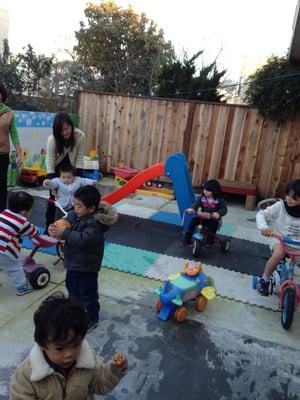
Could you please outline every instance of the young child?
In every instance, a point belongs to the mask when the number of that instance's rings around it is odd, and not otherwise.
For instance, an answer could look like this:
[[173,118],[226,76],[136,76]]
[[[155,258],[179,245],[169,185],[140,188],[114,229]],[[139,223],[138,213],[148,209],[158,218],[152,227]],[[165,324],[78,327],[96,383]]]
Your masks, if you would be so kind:
[[45,299],[34,314],[34,323],[35,327],[34,338],[36,342],[29,355],[19,366],[13,375],[10,387],[10,400],[29,399],[35,400],[84,399],[92,399],[94,394],[104,395],[112,390],[126,373],[128,364],[126,357],[121,353],[117,353],[108,364],[100,363],[91,347],[84,339],[87,332],[88,322],[85,311],[82,306],[71,299],[66,299],[62,293],[57,292]]
[[[257,226],[263,236],[270,236],[272,232],[276,232],[282,236],[291,236],[300,238],[300,179],[296,179],[288,183],[286,190],[286,197],[285,201],[281,200],[263,210],[259,211],[256,216]],[[276,267],[285,254],[276,238],[270,238],[270,247],[272,254],[266,264],[262,278],[258,281],[258,290],[263,296],[268,296],[269,290],[270,278]]]
[[[85,178],[75,176],[75,169],[72,165],[67,165],[60,168],[59,174],[59,178],[47,179],[43,180],[43,185],[47,188],[56,192],[55,196],[57,201],[66,212],[67,212],[74,208],[73,201],[73,197],[76,190],[81,187],[87,185],[95,185],[98,181]],[[58,219],[62,216],[60,214],[57,219]]]
[[[227,212],[227,207],[225,202],[222,197],[221,186],[217,180],[208,180],[203,185],[203,189],[202,194],[192,206],[186,209],[186,213],[199,213],[191,221],[187,230],[183,241],[183,245],[187,245],[191,244],[193,234],[197,225],[201,223],[204,229],[206,229],[209,233],[206,238],[206,244],[209,248],[214,244],[215,234],[218,228],[221,219]],[[206,213],[203,215],[201,217],[201,213]]]
[[31,224],[27,219],[30,215],[34,201],[33,197],[25,191],[20,191],[16,192],[10,192],[8,200],[8,208],[0,213],[0,264],[4,269],[11,279],[16,288],[16,295],[21,296],[26,295],[32,291],[27,282],[21,261],[19,259],[21,248],[21,238],[26,235],[32,237],[38,235],[38,228]]
[[66,287],[71,298],[79,298],[85,307],[89,321],[89,331],[98,325],[100,305],[98,299],[98,273],[101,266],[104,250],[104,233],[117,219],[117,211],[112,207],[105,203],[100,203],[101,196],[96,187],[89,185],[78,189],[74,194],[74,211],[70,211],[66,218],[71,224],[71,228],[58,227],[54,224],[49,226],[49,232],[51,236],[57,236],[65,240],[64,251],[64,264],[67,271],[66,276]]

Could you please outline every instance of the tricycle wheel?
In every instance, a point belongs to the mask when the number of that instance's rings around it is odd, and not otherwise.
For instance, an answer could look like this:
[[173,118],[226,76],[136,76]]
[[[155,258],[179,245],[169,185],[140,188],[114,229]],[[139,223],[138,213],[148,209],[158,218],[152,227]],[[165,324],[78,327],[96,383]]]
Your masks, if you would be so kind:
[[231,243],[230,239],[227,238],[227,239],[222,240],[221,243],[221,247],[220,245],[221,252],[226,253],[230,250]]
[[199,240],[195,238],[193,238],[193,243],[192,254],[195,258],[199,258],[200,256],[202,245],[202,241]]
[[48,283],[50,279],[50,272],[44,267],[39,267],[35,269],[29,274],[29,279],[30,283],[34,289],[41,289],[45,287]]
[[186,318],[187,311],[185,307],[180,307],[178,308],[177,308],[174,314],[174,319],[178,322],[183,322]]
[[207,303],[207,299],[202,295],[201,295],[196,298],[196,310],[199,312],[201,312],[205,310]]
[[284,329],[289,329],[292,323],[295,309],[295,291],[293,287],[289,286],[287,286],[284,291],[283,296],[282,304],[281,321],[282,325]]
[[159,299],[156,303],[156,308],[157,312],[161,312],[160,311],[162,307],[163,306],[161,301]]

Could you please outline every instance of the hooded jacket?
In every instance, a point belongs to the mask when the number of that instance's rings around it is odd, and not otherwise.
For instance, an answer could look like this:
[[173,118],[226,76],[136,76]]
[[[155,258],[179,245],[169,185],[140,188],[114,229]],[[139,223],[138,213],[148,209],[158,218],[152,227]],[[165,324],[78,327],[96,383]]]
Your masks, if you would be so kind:
[[78,218],[74,211],[70,211],[66,218],[71,223],[72,227],[64,230],[61,238],[65,240],[64,251],[64,264],[66,269],[69,270],[85,272],[96,272],[100,269],[103,257],[105,240],[104,236],[104,232],[108,229],[110,225],[114,224],[117,220],[118,215],[116,209],[106,203],[101,202],[96,212],[84,217]]
[[89,400],[94,399],[94,394],[105,394],[112,390],[118,383],[124,374],[110,364],[104,364],[100,363],[89,344],[83,340],[81,351],[76,363],[67,380],[63,375],[53,369],[47,362],[39,346],[35,344],[27,358],[22,362],[13,375],[10,388],[10,400]]

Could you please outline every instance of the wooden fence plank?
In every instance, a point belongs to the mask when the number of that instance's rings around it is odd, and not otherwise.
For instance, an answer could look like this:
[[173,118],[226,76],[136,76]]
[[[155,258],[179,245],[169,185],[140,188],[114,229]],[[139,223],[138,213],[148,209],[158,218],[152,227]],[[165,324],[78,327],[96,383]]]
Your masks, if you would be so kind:
[[160,161],[164,161],[169,154],[178,151],[186,152],[192,177],[193,184],[197,185],[210,177],[221,178],[257,184],[260,196],[268,196],[282,193],[288,180],[300,177],[300,143],[299,139],[300,117],[279,128],[274,122],[264,120],[254,108],[242,106],[153,98],[81,91],[77,93],[77,103],[80,120],[80,128],[87,134],[86,149],[87,153],[94,148],[98,151],[102,172],[110,172],[113,165],[122,164],[139,169],[143,169]]

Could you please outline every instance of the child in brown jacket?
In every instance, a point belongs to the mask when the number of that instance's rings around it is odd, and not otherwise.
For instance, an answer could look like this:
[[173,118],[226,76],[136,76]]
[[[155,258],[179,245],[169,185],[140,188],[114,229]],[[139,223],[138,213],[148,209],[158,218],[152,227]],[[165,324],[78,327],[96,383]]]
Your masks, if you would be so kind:
[[35,332],[34,337],[36,342],[29,355],[19,366],[13,376],[10,389],[10,400],[83,400],[92,399],[95,393],[102,395],[111,391],[126,373],[128,364],[126,357],[121,353],[117,353],[108,364],[100,363],[89,344],[84,340],[88,327],[88,320],[84,308],[78,303],[70,299],[65,298],[62,293],[56,293],[44,300],[34,315]]

